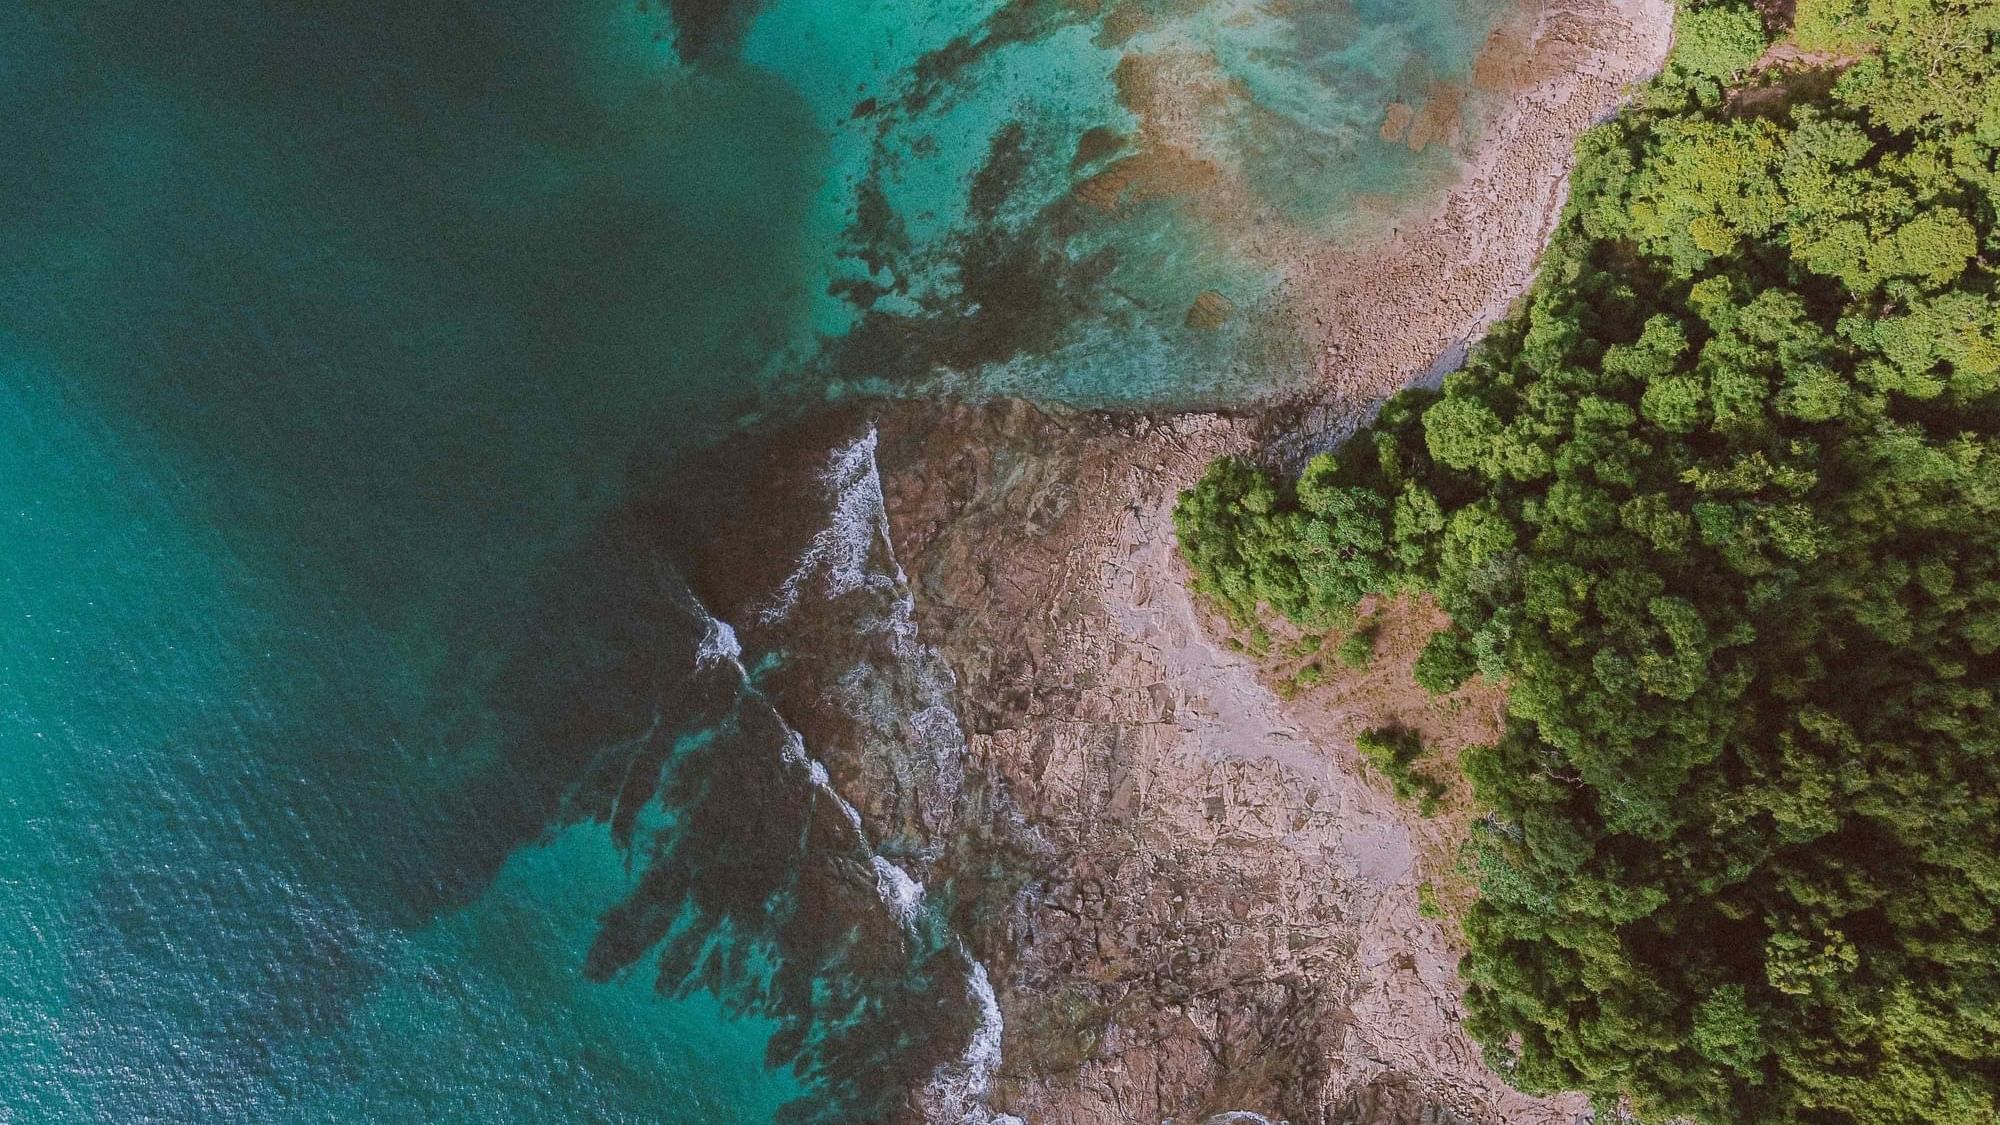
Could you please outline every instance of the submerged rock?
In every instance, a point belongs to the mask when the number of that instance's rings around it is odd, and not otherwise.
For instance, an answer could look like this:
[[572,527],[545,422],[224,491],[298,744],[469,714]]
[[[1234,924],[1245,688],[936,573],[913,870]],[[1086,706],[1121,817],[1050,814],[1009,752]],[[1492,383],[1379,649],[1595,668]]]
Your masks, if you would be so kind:
[[1187,311],[1185,321],[1187,328],[1201,330],[1213,330],[1222,327],[1235,312],[1236,304],[1220,292],[1210,289],[1198,295]]

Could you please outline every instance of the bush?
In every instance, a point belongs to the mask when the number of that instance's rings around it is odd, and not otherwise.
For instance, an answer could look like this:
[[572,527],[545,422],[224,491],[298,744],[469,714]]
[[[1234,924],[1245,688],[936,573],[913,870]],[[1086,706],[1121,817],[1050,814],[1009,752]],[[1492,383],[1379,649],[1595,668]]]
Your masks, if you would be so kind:
[[1440,695],[1449,693],[1461,686],[1477,671],[1477,661],[1466,634],[1455,629],[1447,629],[1434,634],[1421,651],[1413,667],[1413,676],[1417,683],[1431,693]]
[[1446,793],[1446,787],[1436,779],[1417,771],[1416,764],[1424,750],[1419,733],[1405,728],[1370,728],[1358,736],[1356,745],[1361,757],[1388,779],[1398,800],[1419,802],[1421,813],[1427,817],[1435,814],[1437,801]]
[[1360,670],[1367,668],[1374,656],[1376,645],[1376,633],[1372,627],[1357,630],[1344,639],[1337,649],[1337,657],[1343,665],[1351,669]]
[[1761,20],[1753,6],[1733,3],[1680,9],[1675,22],[1675,46],[1669,63],[1672,67],[1700,77],[1725,81],[1739,76],[1760,58],[1769,44]]

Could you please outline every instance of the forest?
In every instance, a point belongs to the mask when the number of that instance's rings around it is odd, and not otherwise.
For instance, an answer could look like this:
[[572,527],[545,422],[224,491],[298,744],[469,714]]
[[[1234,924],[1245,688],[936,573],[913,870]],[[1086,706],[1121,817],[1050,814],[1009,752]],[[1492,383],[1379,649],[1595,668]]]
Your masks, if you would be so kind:
[[1801,0],[1791,6],[1683,2],[1668,66],[1624,114],[1585,136],[1566,209],[1531,291],[1439,391],[1405,390],[1353,439],[1290,475],[1239,457],[1216,462],[1176,506],[1176,533],[1197,590],[1242,624],[1275,612],[1311,628],[1342,620],[1370,592],[1435,597],[1452,620],[1417,660],[1418,681],[1442,693],[1477,675],[1507,687],[1506,734],[1461,759],[1483,813],[1463,856],[1480,892],[1465,921],[1468,1024],[1497,1070],[1526,1091],[1582,1090],[1645,1121],[1693,1120],[1713,1125],[2000,1122],[2000,478],[2000,3],[1965,0]]

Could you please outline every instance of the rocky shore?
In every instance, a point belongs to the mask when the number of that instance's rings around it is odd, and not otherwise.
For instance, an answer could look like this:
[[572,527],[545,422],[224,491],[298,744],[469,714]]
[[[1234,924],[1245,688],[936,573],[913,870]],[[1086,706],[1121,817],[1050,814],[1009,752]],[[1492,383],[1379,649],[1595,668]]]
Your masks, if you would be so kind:
[[1390,719],[1426,723],[1423,701],[1340,700],[1332,690],[1281,700],[1255,661],[1220,644],[1188,596],[1167,533],[1172,499],[1210,458],[1247,440],[1248,422],[1211,416],[1167,418],[1053,417],[1016,403],[884,423],[879,454],[893,535],[916,594],[923,637],[947,655],[959,678],[971,767],[1002,784],[1044,864],[1005,922],[975,937],[994,972],[1009,1035],[993,1106],[1032,1122],[1198,1122],[1236,1110],[1295,1123],[1576,1122],[1586,1108],[1578,1099],[1535,1100],[1511,1091],[1485,1068],[1461,1028],[1451,924],[1420,915],[1419,889],[1450,857],[1358,767],[1352,733]]
[[[1381,200],[1377,234],[1356,246],[1303,238],[1276,227],[1268,232],[1273,259],[1283,262],[1289,305],[1318,358],[1311,403],[1297,429],[1306,440],[1336,438],[1376,402],[1413,381],[1434,381],[1461,362],[1471,344],[1504,315],[1527,286],[1568,193],[1568,174],[1578,136],[1616,111],[1630,87],[1656,73],[1672,42],[1672,9],[1668,0],[1536,0],[1493,33],[1477,61],[1473,83],[1489,108],[1461,158],[1459,179],[1440,198],[1427,201]],[[1393,127],[1411,108],[1393,104],[1385,114],[1385,128]]]
[[[889,541],[911,589],[915,631],[955,677],[967,783],[946,834],[910,764],[869,757],[868,739],[829,739],[855,749],[826,763],[881,838],[914,841],[912,865],[955,888],[959,927],[991,973],[1006,1031],[990,1107],[1037,1125],[1279,1120],[1298,1125],[1558,1125],[1589,1119],[1581,1097],[1528,1098],[1488,1070],[1461,1026],[1455,923],[1437,904],[1463,818],[1428,821],[1399,806],[1357,761],[1355,733],[1390,720],[1417,727],[1447,753],[1496,729],[1497,696],[1434,699],[1395,689],[1425,632],[1421,607],[1388,616],[1386,653],[1370,675],[1282,693],[1269,665],[1236,649],[1190,599],[1171,539],[1171,504],[1214,456],[1256,448],[1294,454],[1335,442],[1389,392],[1448,369],[1525,288],[1561,206],[1574,140],[1665,56],[1672,22],[1665,0],[1548,0],[1496,32],[1479,64],[1478,87],[1506,100],[1463,155],[1463,176],[1434,207],[1399,215],[1379,240],[1341,248],[1270,225],[1266,250],[1288,278],[1287,301],[1320,359],[1306,404],[1251,416],[1054,414],[1019,403],[896,407],[880,417],[877,459]],[[1424,107],[1391,106],[1384,133],[1452,143]]]

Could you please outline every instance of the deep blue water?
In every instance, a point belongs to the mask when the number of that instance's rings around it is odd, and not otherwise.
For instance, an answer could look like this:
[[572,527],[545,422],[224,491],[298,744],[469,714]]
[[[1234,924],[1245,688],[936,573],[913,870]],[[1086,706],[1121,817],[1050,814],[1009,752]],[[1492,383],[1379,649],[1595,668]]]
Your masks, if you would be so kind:
[[[942,886],[918,904],[878,858],[915,843],[862,838],[811,767],[812,716],[786,712],[766,683],[813,633],[785,629],[799,602],[838,606],[864,663],[855,730],[937,758],[939,801],[951,800],[949,685],[909,636],[904,591],[872,520],[866,427],[844,410],[872,396],[1018,394],[1096,406],[1242,401],[1290,378],[1272,270],[1246,237],[1254,215],[1335,236],[1364,195],[1418,192],[1449,165],[1375,139],[1384,103],[1464,74],[1502,7],[1493,3],[789,0],[45,3],[0,6],[0,883],[0,1122],[870,1121],[927,1081],[947,1100],[978,1085],[968,1046],[990,1028]],[[756,501],[796,526],[797,581],[735,604],[751,651],[735,659],[687,569],[729,517],[683,502],[717,452],[833,408],[844,412],[803,456],[832,475]],[[1187,160],[1147,163],[1147,123],[1120,99],[1120,63],[1168,58],[1232,90],[1201,119],[1204,159],[1236,196],[1188,196]],[[1220,330],[1190,330],[1184,311],[1210,288],[1241,310]]]

